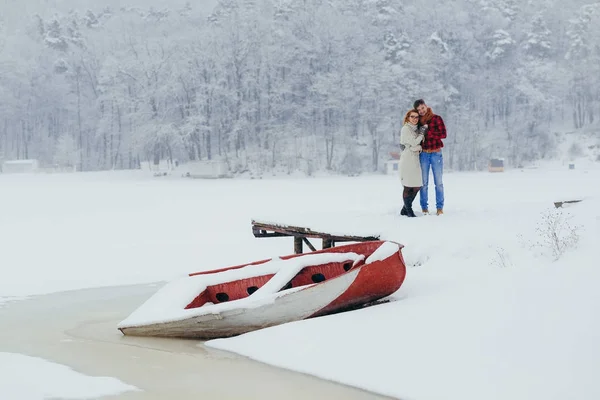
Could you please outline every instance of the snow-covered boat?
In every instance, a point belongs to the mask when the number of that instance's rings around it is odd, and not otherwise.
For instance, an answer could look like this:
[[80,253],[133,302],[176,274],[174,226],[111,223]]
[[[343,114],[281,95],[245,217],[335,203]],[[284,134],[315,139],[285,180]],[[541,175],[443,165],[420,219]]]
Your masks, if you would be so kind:
[[309,253],[289,255],[211,271],[193,273],[167,284],[118,325],[118,329],[125,335],[193,338],[208,339],[233,336],[262,328],[346,310],[372,302],[390,295],[399,289],[405,278],[406,270],[401,251],[403,245],[390,241],[372,241],[330,248]]

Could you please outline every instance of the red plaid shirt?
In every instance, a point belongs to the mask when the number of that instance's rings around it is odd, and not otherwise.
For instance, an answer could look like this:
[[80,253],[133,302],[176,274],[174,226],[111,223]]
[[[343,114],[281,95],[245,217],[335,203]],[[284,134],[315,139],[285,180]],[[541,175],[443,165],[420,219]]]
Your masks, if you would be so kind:
[[447,137],[445,125],[442,118],[438,115],[434,115],[428,125],[428,128],[425,134],[424,139],[421,144],[423,150],[435,150],[440,149],[445,146],[441,140]]

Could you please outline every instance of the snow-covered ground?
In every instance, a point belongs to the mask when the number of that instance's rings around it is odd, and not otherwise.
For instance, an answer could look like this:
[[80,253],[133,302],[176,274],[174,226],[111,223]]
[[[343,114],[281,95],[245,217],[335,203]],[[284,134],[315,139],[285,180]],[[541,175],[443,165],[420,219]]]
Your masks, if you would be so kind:
[[[574,171],[561,164],[494,174],[483,172],[445,174],[446,207],[444,217],[400,218],[401,186],[397,176],[286,178],[203,181],[151,176],[137,172],[93,173],[50,175],[0,175],[0,274],[0,301],[65,290],[172,280],[190,272],[211,269],[292,253],[293,244],[290,238],[256,239],[249,225],[253,218],[296,224],[326,231],[373,234],[402,243],[408,270],[404,285],[392,298],[393,302],[366,309],[283,325],[229,339],[208,341],[209,346],[234,351],[262,361],[404,399],[517,399],[600,398],[600,384],[594,379],[600,369],[600,293],[596,288],[600,275],[594,251],[600,241],[600,164],[577,165]],[[565,218],[579,236],[577,246],[569,246],[558,260],[542,242],[554,232],[551,222]],[[553,201],[584,199],[557,212]],[[430,186],[430,204],[435,200]]]
[[25,400],[52,399],[85,399],[116,395],[124,392],[139,390],[136,388],[125,384],[114,378],[104,377],[92,377],[80,374],[65,366],[53,363],[39,358],[16,354],[0,352],[0,398],[4,399]]

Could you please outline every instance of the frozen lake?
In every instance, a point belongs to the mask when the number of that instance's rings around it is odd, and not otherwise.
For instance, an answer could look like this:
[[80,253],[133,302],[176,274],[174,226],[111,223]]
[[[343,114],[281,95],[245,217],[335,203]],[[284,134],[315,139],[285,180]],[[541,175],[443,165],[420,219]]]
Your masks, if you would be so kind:
[[27,300],[8,303],[1,308],[0,352],[17,353],[38,357],[71,367],[76,371],[91,376],[110,376],[141,389],[107,397],[105,399],[191,399],[206,398],[223,400],[254,399],[258,400],[281,399],[328,399],[369,400],[387,398],[299,373],[273,367],[234,354],[205,347],[201,341],[189,340],[125,337],[116,328],[116,324],[157,289],[154,285],[137,285],[72,291],[34,297]]

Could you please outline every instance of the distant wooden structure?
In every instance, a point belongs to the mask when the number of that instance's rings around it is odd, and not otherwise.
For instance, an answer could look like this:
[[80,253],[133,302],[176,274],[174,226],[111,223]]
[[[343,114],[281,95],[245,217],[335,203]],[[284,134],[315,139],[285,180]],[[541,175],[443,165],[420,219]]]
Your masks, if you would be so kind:
[[356,242],[375,241],[380,240],[379,236],[365,236],[343,235],[337,235],[315,231],[309,228],[263,222],[252,220],[252,231],[254,236],[258,238],[273,237],[294,237],[294,253],[299,254],[303,253],[303,242],[313,251],[317,250],[307,238],[318,238],[322,239],[322,249],[335,247],[335,243],[342,242]]
[[504,159],[500,158],[493,158],[489,161],[488,170],[490,172],[504,172]]
[[560,201],[554,202],[555,209],[556,208],[560,208],[564,205],[562,204],[577,203],[583,201],[580,199],[578,200],[574,200]]
[[200,161],[195,161],[189,162],[181,167],[185,171],[185,176],[188,177],[198,179],[212,179],[229,178],[231,176],[227,162],[220,160],[202,160]]
[[397,174],[399,170],[399,160],[395,159],[390,160],[386,161],[386,174],[390,175],[395,174]]
[[385,162],[386,166],[386,174],[390,175],[398,173],[399,169],[400,152],[390,152],[389,155],[390,155],[390,159],[389,160]]

